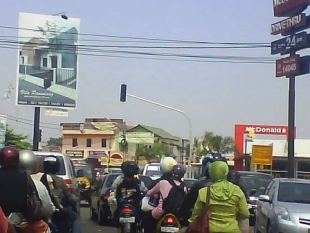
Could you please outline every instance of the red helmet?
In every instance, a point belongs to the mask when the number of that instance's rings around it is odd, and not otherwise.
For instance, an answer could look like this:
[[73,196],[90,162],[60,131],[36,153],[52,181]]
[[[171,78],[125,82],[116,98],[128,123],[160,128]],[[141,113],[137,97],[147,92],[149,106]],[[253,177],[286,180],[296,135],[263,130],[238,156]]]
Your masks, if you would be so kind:
[[1,167],[17,167],[17,166],[19,162],[19,152],[16,148],[8,146],[6,147],[2,147],[4,148],[0,149],[0,163]]

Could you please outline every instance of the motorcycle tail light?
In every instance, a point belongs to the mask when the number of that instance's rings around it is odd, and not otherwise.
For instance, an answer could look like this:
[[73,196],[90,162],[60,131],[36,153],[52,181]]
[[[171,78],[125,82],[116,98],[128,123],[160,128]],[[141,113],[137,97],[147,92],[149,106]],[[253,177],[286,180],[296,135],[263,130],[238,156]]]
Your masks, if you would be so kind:
[[170,216],[168,217],[164,220],[165,222],[166,223],[171,224],[175,223],[175,218]]
[[132,212],[131,208],[127,207],[125,207],[121,210],[123,211],[121,212],[128,213]]

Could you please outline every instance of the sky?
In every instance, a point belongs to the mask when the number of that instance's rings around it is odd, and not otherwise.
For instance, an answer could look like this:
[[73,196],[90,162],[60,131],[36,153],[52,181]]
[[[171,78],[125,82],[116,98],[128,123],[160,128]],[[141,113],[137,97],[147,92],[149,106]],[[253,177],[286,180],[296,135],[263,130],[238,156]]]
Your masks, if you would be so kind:
[[[257,57],[273,61],[281,57],[270,55],[270,48],[246,48],[240,49],[224,48],[176,48],[172,49],[164,48],[107,48],[98,57],[88,53],[79,57],[77,109],[70,111],[68,117],[55,117],[45,116],[44,109],[41,110],[41,127],[44,142],[50,137],[58,137],[60,133],[59,122],[83,122],[86,117],[122,118],[130,125],[142,124],[162,128],[175,135],[185,138],[189,138],[189,128],[187,120],[182,114],[128,97],[125,103],[119,102],[120,84],[127,83],[127,93],[164,104],[184,111],[191,120],[193,136],[202,136],[205,131],[211,131],[224,136],[234,136],[234,125],[239,123],[250,124],[287,125],[288,93],[288,80],[284,78],[275,78],[275,62],[250,64],[232,63],[236,59],[219,62],[217,56]],[[6,46],[4,39],[17,37],[18,18],[19,12],[50,15],[65,12],[68,17],[79,18],[81,31],[80,44],[98,46],[112,45],[121,46],[127,45],[144,46],[221,46],[202,43],[181,43],[177,42],[161,43],[152,41],[125,39],[110,36],[153,38],[168,40],[223,43],[269,43],[282,37],[270,35],[270,25],[281,19],[273,17],[272,1],[226,0],[221,1],[199,0],[192,1],[178,0],[158,0],[154,1],[136,0],[116,0],[104,1],[100,0],[82,1],[63,0],[45,1],[27,0],[29,1],[11,0],[4,3],[0,9],[0,58],[0,113],[8,115],[10,125],[18,132],[26,134],[32,139],[33,107],[16,106],[14,93],[9,100],[3,98],[8,86],[16,84],[17,62],[17,51]],[[310,125],[308,118],[310,94],[309,90],[310,82],[309,75],[296,77],[296,122],[298,138],[309,138]],[[155,53],[186,54],[210,57],[212,59],[185,59],[172,57],[172,60],[162,60],[165,57],[127,54],[123,51]],[[308,50],[303,50],[299,54],[307,54]],[[121,49],[121,53],[114,52]]]

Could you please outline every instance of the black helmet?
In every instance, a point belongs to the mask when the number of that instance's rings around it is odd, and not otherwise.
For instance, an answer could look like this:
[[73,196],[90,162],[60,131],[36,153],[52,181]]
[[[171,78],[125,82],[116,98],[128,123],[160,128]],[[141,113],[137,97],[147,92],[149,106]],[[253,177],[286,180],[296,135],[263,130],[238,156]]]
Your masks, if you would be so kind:
[[213,162],[218,161],[222,161],[227,163],[227,161],[225,157],[223,157],[221,153],[216,152],[212,152],[205,155],[202,161],[203,175],[204,176],[208,177],[209,176],[208,171],[209,167]]
[[126,166],[128,163],[129,162],[131,161],[124,161],[121,165],[121,170],[123,174],[124,172],[124,170]]
[[172,177],[180,179],[182,179],[184,175],[186,172],[186,167],[182,165],[178,164],[176,165],[174,165],[171,171],[172,175]]
[[123,172],[124,176],[128,178],[132,178],[133,177],[139,173],[139,167],[136,162],[130,161],[126,161],[125,165],[124,163]]
[[60,162],[58,157],[56,156],[51,155],[44,158],[43,165],[43,167],[44,173],[55,174],[58,172],[59,172],[60,168]]
[[228,173],[227,178],[227,180],[236,185],[240,184],[239,183],[240,177],[240,173],[238,171],[234,170],[230,170]]
[[0,149],[0,163],[1,167],[6,168],[16,168],[19,162],[19,152],[15,147],[7,146]]

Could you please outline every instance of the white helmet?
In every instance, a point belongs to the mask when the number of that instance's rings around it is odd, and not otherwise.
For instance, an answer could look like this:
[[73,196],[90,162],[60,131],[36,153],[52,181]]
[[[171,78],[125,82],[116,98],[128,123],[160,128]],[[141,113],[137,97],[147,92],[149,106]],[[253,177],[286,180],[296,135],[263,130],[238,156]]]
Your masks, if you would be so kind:
[[172,170],[173,166],[177,164],[176,160],[171,157],[165,157],[161,159],[160,166],[161,171],[163,174],[166,173],[170,172]]

